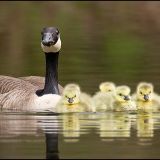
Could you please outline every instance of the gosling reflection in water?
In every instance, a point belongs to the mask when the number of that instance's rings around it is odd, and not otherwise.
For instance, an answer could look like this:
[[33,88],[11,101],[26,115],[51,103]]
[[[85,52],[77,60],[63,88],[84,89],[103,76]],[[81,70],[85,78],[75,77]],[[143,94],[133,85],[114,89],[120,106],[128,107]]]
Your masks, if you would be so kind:
[[64,141],[67,142],[77,142],[79,141],[80,133],[80,123],[78,115],[70,113],[71,114],[68,114],[62,115],[62,130],[63,130],[62,132],[64,137],[65,137]]
[[[101,118],[99,122],[100,124],[99,123],[100,137],[102,138],[111,138],[120,137],[118,138],[123,137],[130,137],[131,122],[130,117],[128,114],[122,113],[114,114],[110,113],[112,114],[105,114],[102,116],[101,114]],[[101,139],[103,140],[105,139]]]
[[148,113],[144,114],[146,113],[141,114],[143,113],[137,115],[137,137],[153,137],[154,135],[154,122],[152,113]]

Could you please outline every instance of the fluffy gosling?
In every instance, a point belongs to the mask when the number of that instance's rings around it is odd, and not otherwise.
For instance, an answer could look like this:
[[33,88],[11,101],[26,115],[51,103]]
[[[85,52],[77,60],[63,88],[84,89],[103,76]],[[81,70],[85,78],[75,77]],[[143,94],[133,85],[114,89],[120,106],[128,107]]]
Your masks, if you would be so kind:
[[144,82],[140,82],[137,86],[137,88],[136,93],[132,95],[133,99],[137,102],[136,103],[138,110],[153,111],[158,111],[160,108],[160,99],[159,101],[160,97],[155,93],[154,92],[154,88],[153,84]]
[[112,82],[103,82],[99,85],[99,89],[100,91],[95,94],[92,99],[93,105],[96,111],[101,112],[105,111],[109,111],[113,109],[112,106],[113,100],[113,96],[115,92],[115,88],[116,88],[114,83]]
[[94,108],[92,107],[92,103],[90,95],[81,92],[79,85],[75,84],[69,84],[65,86],[64,89],[62,96],[62,97],[59,102],[55,108],[55,112],[61,113],[76,112],[94,112]]
[[104,93],[113,92],[115,91],[115,84],[112,82],[102,82],[99,86],[99,88],[100,92]]
[[130,93],[131,91],[129,87],[125,85],[121,85],[123,86],[118,86],[116,89],[114,98],[113,107],[114,109],[112,110],[117,111],[124,111],[137,110],[136,105],[131,99]]

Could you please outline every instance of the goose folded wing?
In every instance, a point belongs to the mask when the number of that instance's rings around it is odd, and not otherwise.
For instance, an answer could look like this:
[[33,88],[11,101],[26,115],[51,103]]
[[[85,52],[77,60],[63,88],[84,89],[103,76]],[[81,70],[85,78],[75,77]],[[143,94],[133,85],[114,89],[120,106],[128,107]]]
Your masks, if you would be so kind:
[[[37,86],[41,89],[45,88],[44,87],[45,82],[45,78],[40,76],[29,76],[25,77],[19,77],[19,78],[28,82],[35,86]],[[61,96],[62,95],[63,89],[63,88],[59,83],[58,86]]]

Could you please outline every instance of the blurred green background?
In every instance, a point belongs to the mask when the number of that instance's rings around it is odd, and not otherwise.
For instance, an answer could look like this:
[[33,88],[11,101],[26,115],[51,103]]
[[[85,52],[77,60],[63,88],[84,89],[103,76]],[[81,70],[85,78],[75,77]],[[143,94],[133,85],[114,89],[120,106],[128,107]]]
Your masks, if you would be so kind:
[[82,90],[91,94],[98,90],[99,83],[105,81],[112,81],[119,85],[125,84],[131,86],[133,93],[138,82],[143,81],[151,82],[154,84],[156,92],[160,92],[160,38],[160,2],[156,1],[133,1],[127,2],[123,1],[119,2],[105,1],[85,1],[81,2],[71,1],[25,1],[21,2],[15,1],[0,1],[0,55],[1,59],[0,68],[0,74],[14,76],[24,76],[35,75],[44,76],[45,66],[44,55],[41,49],[40,44],[41,37],[40,33],[43,27],[48,26],[54,26],[58,27],[61,33],[62,47],[59,62],[59,83],[63,85],[73,82],[77,83],[81,86]]

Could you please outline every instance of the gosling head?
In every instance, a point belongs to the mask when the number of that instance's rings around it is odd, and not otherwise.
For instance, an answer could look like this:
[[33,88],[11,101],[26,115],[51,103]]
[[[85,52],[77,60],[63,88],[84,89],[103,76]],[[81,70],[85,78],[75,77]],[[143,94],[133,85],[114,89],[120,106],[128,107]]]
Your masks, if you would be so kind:
[[42,39],[41,44],[42,50],[46,53],[53,53],[58,52],[61,48],[61,44],[60,33],[58,29],[54,27],[45,27],[47,28],[43,28],[42,33],[41,31]]
[[145,101],[151,101],[152,99],[153,94],[154,90],[154,88],[152,84],[150,83],[142,82],[138,84],[137,89],[137,96],[138,100]]
[[80,101],[80,87],[78,85],[72,84],[67,85],[64,89],[63,94],[62,100],[63,98],[63,104],[68,105],[78,104]]
[[130,91],[131,91],[129,87],[124,85],[125,86],[119,86],[116,88],[115,97],[118,102],[125,102],[130,100],[131,99],[130,96]]
[[115,90],[115,84],[111,82],[102,82],[99,86],[100,91],[104,93],[110,92],[114,92]]
[[80,93],[80,88],[78,84],[70,83],[71,84],[67,84],[64,89],[65,90],[71,89],[74,90],[78,90]]

